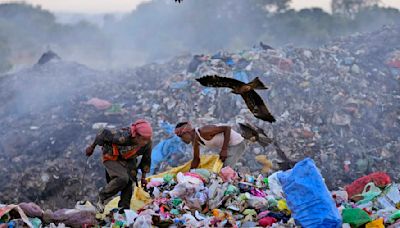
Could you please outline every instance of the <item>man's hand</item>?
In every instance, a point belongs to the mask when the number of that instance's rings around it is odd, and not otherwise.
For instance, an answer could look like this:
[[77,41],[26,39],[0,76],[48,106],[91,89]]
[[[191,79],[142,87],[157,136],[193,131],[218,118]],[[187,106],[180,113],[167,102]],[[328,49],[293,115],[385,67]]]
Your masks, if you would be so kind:
[[219,157],[222,162],[226,162],[225,161],[227,158],[227,152],[228,154],[227,149],[222,149],[220,153],[220,156]]
[[197,168],[199,166],[200,162],[200,158],[193,158],[193,159],[191,163],[191,167],[189,168],[193,169]]
[[143,189],[144,187],[144,190],[147,184],[147,180],[146,179],[142,177],[141,180],[141,185]]
[[94,152],[95,147],[92,145],[87,147],[85,153],[86,151],[86,156],[90,157]]

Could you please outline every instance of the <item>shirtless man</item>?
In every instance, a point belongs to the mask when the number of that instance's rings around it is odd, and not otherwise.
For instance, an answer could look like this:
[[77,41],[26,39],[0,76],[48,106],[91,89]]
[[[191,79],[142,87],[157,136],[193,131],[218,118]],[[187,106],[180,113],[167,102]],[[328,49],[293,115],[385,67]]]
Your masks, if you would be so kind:
[[200,128],[193,128],[189,122],[182,122],[177,124],[175,130],[175,134],[181,138],[184,143],[188,144],[192,143],[193,149],[193,159],[191,164],[191,168],[197,168],[200,163],[200,145],[210,149],[219,149],[220,151],[219,155],[221,160],[224,164],[224,166],[229,166],[233,169],[240,158],[244,153],[246,146],[244,139],[240,134],[233,130],[232,130],[230,126],[224,125],[207,125]]

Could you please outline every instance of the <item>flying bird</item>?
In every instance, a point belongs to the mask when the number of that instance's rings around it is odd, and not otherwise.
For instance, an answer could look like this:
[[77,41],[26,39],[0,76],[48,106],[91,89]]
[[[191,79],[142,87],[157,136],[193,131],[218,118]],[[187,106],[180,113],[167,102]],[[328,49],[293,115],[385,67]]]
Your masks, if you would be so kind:
[[274,50],[272,47],[266,44],[264,44],[261,40],[260,45],[261,46],[263,50]]
[[272,143],[274,146],[280,159],[282,159],[282,162],[278,162],[278,165],[281,170],[287,170],[294,167],[294,166],[296,162],[293,161],[288,158],[282,149],[281,149],[276,141],[267,136],[263,129],[259,128],[260,127],[255,127],[247,123],[239,123],[240,128],[241,130],[241,134],[244,138],[253,142],[258,142],[262,147],[266,147]]
[[175,2],[181,3],[183,0],[175,0]]
[[227,87],[232,89],[232,93],[241,95],[250,111],[252,112],[255,117],[271,123],[276,121],[275,119],[269,111],[261,97],[255,92],[255,89],[264,89],[262,90],[268,89],[261,81],[257,76],[253,81],[248,83],[244,83],[238,80],[232,78],[222,77],[215,75],[211,76],[206,76],[196,79],[201,85],[209,87]]
[[264,132],[261,128],[255,127],[247,123],[239,123],[242,135],[244,138],[253,142],[258,142],[262,147],[266,147],[272,143],[273,142]]

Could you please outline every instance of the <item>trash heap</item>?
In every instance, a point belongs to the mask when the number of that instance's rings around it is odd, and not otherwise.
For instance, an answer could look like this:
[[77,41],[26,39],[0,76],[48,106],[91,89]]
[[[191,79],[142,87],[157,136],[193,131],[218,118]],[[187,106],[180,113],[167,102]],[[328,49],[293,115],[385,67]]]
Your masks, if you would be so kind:
[[0,205],[0,227],[14,227],[18,224],[27,224],[33,227],[89,227],[93,226],[110,227],[240,227],[364,227],[368,228],[377,227],[390,227],[394,228],[400,226],[400,198],[399,185],[392,182],[390,178],[386,173],[378,172],[359,178],[343,189],[329,192],[319,171],[312,159],[306,158],[296,164],[294,168],[285,172],[279,171],[268,176],[237,173],[229,167],[222,168],[219,173],[214,173],[205,168],[193,169],[188,172],[168,173],[150,179],[146,187],[147,191],[140,189],[141,193],[135,194],[136,200],[144,201],[144,206],[137,210],[126,210],[112,209],[103,217],[96,215],[101,220],[96,220],[93,206],[89,203],[78,203],[75,209],[64,209],[53,212],[49,210],[44,211],[38,206],[32,203],[24,203],[17,205]]
[[[100,150],[88,162],[86,176],[82,176],[86,167],[84,151],[100,127],[115,128],[126,127],[136,118],[148,118],[154,125],[154,146],[170,137],[163,129],[163,122],[174,126],[178,121],[189,120],[197,127],[205,124],[228,123],[238,130],[237,122],[249,122],[263,129],[275,141],[291,160],[299,161],[305,157],[312,157],[319,166],[330,190],[345,185],[360,176],[377,171],[384,171],[399,183],[400,157],[396,155],[400,149],[399,131],[400,65],[400,27],[384,27],[378,31],[341,38],[320,48],[310,49],[287,46],[279,49],[265,49],[257,47],[235,53],[223,52],[192,56],[180,56],[164,63],[146,65],[138,68],[107,71],[94,70],[78,63],[66,61],[60,56],[14,73],[0,77],[0,126],[0,170],[9,176],[0,179],[0,189],[3,203],[35,202],[49,209],[71,207],[84,196],[91,200],[95,200],[99,188],[105,184],[104,171],[100,161]],[[207,74],[217,74],[246,81],[259,77],[270,89],[260,92],[271,112],[277,119],[277,123],[269,124],[258,120],[249,112],[241,98],[232,94],[227,90],[201,87],[194,79]],[[251,144],[248,151],[238,164],[239,173],[249,173],[256,175],[261,170],[267,175],[276,170],[279,158],[273,145],[263,148],[256,144]],[[168,159],[176,163],[159,164],[158,173],[188,161],[191,157],[191,148],[186,148],[184,156],[177,156],[182,160]]]

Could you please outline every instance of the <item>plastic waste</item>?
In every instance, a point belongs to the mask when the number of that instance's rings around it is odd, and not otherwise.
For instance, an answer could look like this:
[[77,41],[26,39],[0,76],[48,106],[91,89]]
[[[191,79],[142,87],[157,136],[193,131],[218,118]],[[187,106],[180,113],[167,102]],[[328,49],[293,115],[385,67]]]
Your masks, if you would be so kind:
[[290,214],[290,211],[285,200],[281,199],[280,201],[279,199],[277,206],[279,210],[284,212]]
[[385,187],[391,183],[391,181],[390,176],[383,172],[376,172],[360,178],[359,178],[353,182],[349,185],[345,186],[345,190],[348,192],[349,198],[352,198],[354,195],[362,193],[364,189],[365,185],[366,185],[370,182],[374,182],[374,184],[378,187]]
[[388,221],[389,223],[393,223],[398,219],[400,219],[400,210],[397,211],[390,216]]
[[138,214],[132,210],[126,209],[124,211],[126,219],[126,222],[129,227],[132,224],[134,224],[135,220],[138,216]]
[[237,178],[237,174],[232,168],[228,166],[229,167],[226,167],[222,168],[219,175],[220,175],[224,182],[230,181],[235,179]]
[[251,198],[247,200],[247,204],[251,207],[257,209],[261,209],[267,207],[268,207],[268,203],[267,199],[263,197],[251,196],[249,197]]
[[257,215],[256,211],[253,209],[246,209],[241,213],[246,216],[245,217],[243,220],[244,221],[253,221],[255,220],[255,216]]
[[211,175],[210,171],[209,171],[206,169],[192,169],[191,172],[194,173],[201,175],[206,181],[207,182],[208,182]]
[[278,219],[276,219],[272,217],[266,217],[259,220],[259,225],[263,227],[266,227],[271,226],[278,221],[276,220]]
[[173,175],[171,174],[165,174],[163,178],[164,182],[169,183],[172,179],[173,181]]
[[312,159],[307,158],[297,163],[293,169],[277,174],[280,182],[282,185],[286,198],[287,203],[292,212],[293,218],[303,227],[341,227],[341,218],[329,191],[328,190],[318,169]]
[[382,192],[378,187],[377,188],[373,182],[370,182],[365,186],[363,191],[362,193],[358,195],[354,195],[353,197],[360,196],[362,196],[363,199],[357,202],[357,205],[361,205],[367,203],[371,201],[381,194]]
[[92,98],[86,102],[86,104],[91,105],[92,105],[98,109],[101,110],[105,110],[111,107],[112,105],[109,101],[97,98]]
[[151,228],[152,226],[152,216],[148,214],[144,215],[139,215],[136,219],[133,225],[133,228]]
[[268,177],[268,181],[269,187],[272,193],[276,196],[280,198],[283,198],[283,191],[282,186],[278,178],[278,175],[283,172],[281,171],[279,171],[274,173]]
[[397,184],[393,184],[389,186],[384,190],[384,194],[381,195],[377,200],[379,207],[383,209],[389,209],[393,210],[400,209],[399,207],[398,209],[400,202],[400,193]]
[[173,205],[173,206],[177,207],[178,206],[183,202],[181,198],[178,197],[171,200],[171,201]]
[[366,228],[385,228],[384,223],[384,222],[383,218],[379,218],[379,219],[373,221],[366,224],[365,227]]
[[181,172],[177,174],[177,182],[181,184],[184,183],[189,183],[194,185],[198,187],[203,186],[205,186],[204,185],[202,180],[196,177],[185,175]]
[[343,203],[348,201],[348,193],[345,191],[333,191],[332,194],[332,196],[335,201],[337,205],[339,205]]
[[28,220],[30,220],[30,221],[33,226],[33,228],[40,228],[42,225],[42,221],[38,218],[33,218]]
[[233,185],[229,185],[225,192],[224,191],[224,195],[229,195],[234,194],[239,192],[238,188],[237,187]]
[[343,223],[347,223],[351,225],[353,227],[359,227],[363,225],[372,221],[369,215],[364,210],[357,208],[347,208],[342,211],[342,213]]

